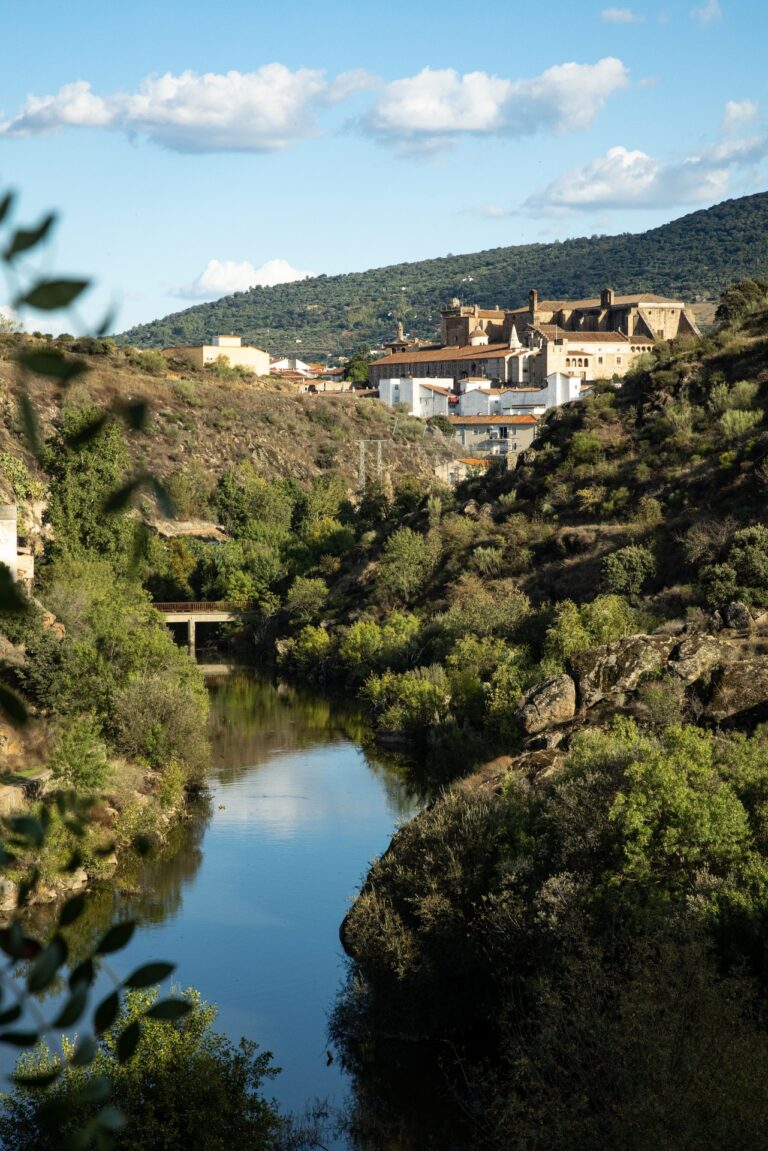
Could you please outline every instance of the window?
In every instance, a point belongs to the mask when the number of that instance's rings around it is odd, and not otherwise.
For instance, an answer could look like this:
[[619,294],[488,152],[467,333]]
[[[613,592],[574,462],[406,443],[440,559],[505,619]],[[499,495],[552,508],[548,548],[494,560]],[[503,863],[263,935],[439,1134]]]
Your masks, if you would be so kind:
[[598,358],[598,364],[602,364],[603,362],[603,358],[604,357],[600,356]]
[[619,364],[623,361],[622,360],[621,356],[617,356],[616,359],[616,363]]

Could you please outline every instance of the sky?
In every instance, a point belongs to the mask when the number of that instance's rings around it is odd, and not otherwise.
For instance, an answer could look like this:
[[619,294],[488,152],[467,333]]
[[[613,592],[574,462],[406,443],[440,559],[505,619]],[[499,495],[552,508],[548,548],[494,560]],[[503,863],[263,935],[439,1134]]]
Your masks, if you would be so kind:
[[82,0],[39,0],[33,5],[3,0],[0,45],[0,187],[18,191],[14,222],[28,226],[52,208],[59,214],[55,238],[42,257],[44,269],[91,276],[95,284],[66,328],[96,326],[113,306],[115,331],[251,286],[498,247],[600,233],[639,232],[729,198],[765,190],[768,171],[767,7],[756,0],[695,0],[608,6],[597,1],[472,5],[451,0],[390,0],[385,6],[358,0],[269,4],[256,0],[133,0],[129,6]]

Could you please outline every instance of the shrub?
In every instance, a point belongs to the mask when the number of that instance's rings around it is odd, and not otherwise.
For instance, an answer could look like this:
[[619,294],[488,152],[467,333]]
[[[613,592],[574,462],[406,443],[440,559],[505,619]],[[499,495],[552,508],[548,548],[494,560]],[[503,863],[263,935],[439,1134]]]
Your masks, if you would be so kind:
[[420,742],[424,741],[429,730],[447,720],[450,713],[450,694],[448,678],[444,669],[438,664],[401,673],[385,672],[382,676],[368,678],[364,688],[364,695],[377,711],[377,725],[380,730],[390,733],[402,733]]
[[719,608],[730,602],[736,597],[738,589],[738,578],[735,569],[729,564],[715,564],[702,567],[699,574],[702,591],[705,600],[712,608]]
[[504,561],[504,553],[500,548],[488,546],[476,548],[472,556],[472,566],[482,575],[490,577],[499,575],[503,567]]
[[163,353],[156,349],[142,350],[132,349],[129,355],[129,362],[142,371],[152,375],[163,376],[167,374],[168,368],[168,363]]
[[309,578],[301,576],[296,576],[285,598],[285,610],[295,624],[303,625],[315,621],[323,611],[328,595],[328,587],[324,580],[317,578]]
[[281,663],[291,663],[311,679],[322,679],[325,672],[325,662],[331,656],[333,648],[332,638],[324,628],[307,624],[285,650],[285,654],[281,656]]
[[639,545],[629,545],[614,552],[605,557],[602,567],[602,577],[606,592],[633,597],[638,596],[646,584],[656,575],[656,562],[652,552],[646,547]]
[[408,527],[403,527],[396,530],[384,546],[376,578],[376,587],[378,596],[386,602],[410,603],[424,587],[438,562],[440,551],[440,539],[436,533],[430,533],[426,536],[418,534]]
[[104,786],[111,772],[99,720],[91,713],[69,717],[60,727],[49,763],[54,779],[77,792],[92,793],[100,791]]
[[162,769],[175,761],[182,762],[196,783],[201,780],[209,760],[209,750],[206,738],[207,696],[195,686],[178,681],[164,672],[157,671],[134,676],[113,693],[112,723],[118,744],[127,755],[140,759],[155,769]]
[[[208,1151],[229,1151],[232,1147],[262,1151],[274,1148],[281,1123],[274,1106],[260,1094],[265,1080],[275,1077],[270,1053],[257,1053],[257,1044],[242,1039],[238,1047],[212,1029],[217,1010],[203,1002],[199,994],[190,989],[183,994],[193,1009],[179,1022],[172,1025],[146,1016],[158,999],[157,991],[128,990],[116,1020],[100,1035],[92,1064],[67,1068],[48,1095],[18,1088],[4,1098],[4,1111],[0,1119],[1,1146],[19,1151],[55,1151],[63,1145],[83,1146],[82,1129],[104,1105],[104,1081],[112,1084],[112,1102],[125,1114],[130,1126],[115,1135],[115,1151],[155,1151],[204,1145]],[[61,1066],[60,1057],[43,1044],[21,1058],[17,1071],[38,1076]],[[141,1021],[142,1037],[136,1054],[127,1060],[118,1055],[118,1037],[130,1025]],[[53,1098],[67,1105],[62,1111],[47,1114],[44,1104]],[[72,1056],[77,1041],[64,1037],[65,1054]]]
[[576,464],[595,464],[603,457],[603,448],[601,440],[595,433],[586,431],[576,431],[571,438],[569,455],[571,460]]
[[720,427],[726,439],[731,440],[741,437],[754,429],[761,422],[762,413],[755,411],[732,409],[723,413],[719,420]]

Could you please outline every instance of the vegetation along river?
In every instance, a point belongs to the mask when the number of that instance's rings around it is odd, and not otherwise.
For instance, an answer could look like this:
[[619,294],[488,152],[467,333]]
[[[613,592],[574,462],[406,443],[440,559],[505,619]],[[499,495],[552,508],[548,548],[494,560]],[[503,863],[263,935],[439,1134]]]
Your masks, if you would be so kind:
[[372,857],[384,851],[396,826],[416,812],[420,802],[394,770],[371,760],[361,749],[362,728],[353,708],[260,680],[240,671],[211,683],[214,762],[210,783],[211,801],[199,817],[178,830],[166,858],[143,863],[132,879],[136,893],[118,898],[110,889],[97,897],[104,917],[115,910],[136,916],[142,926],[120,960],[120,968],[160,957],[177,962],[176,983],[195,987],[220,1009],[216,1027],[236,1042],[242,1034],[271,1051],[282,1072],[267,1089],[285,1110],[300,1111],[319,1096],[340,1108],[349,1088],[336,1060],[328,1064],[327,1017],[345,973],[338,929]]

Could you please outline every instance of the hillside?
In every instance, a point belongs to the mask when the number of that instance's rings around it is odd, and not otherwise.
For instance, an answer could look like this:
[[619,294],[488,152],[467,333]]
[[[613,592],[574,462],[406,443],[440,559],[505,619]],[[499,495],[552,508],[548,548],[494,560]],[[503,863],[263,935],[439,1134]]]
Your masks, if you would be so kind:
[[716,296],[732,281],[768,273],[768,192],[724,202],[644,233],[586,237],[547,244],[529,244],[397,265],[347,275],[323,276],[268,288],[257,287],[126,330],[117,340],[144,348],[203,342],[214,334],[230,331],[273,353],[284,353],[300,340],[302,355],[315,357],[348,353],[358,347],[374,347],[391,337],[396,320],[401,318],[412,335],[430,339],[438,332],[439,310],[450,297],[459,296],[485,307],[514,307],[526,302],[529,289],[535,286],[544,297],[582,298],[595,295],[608,284],[620,293],[643,290],[683,297],[689,301]]
[[[261,474],[295,479],[302,484],[330,471],[340,476],[351,490],[356,486],[359,457],[359,438],[383,440],[383,472],[394,479],[406,473],[431,477],[436,464],[452,455],[442,437],[416,420],[394,414],[373,400],[352,395],[298,395],[290,385],[255,379],[218,379],[214,372],[196,373],[191,369],[185,377],[142,362],[143,354],[110,346],[106,341],[78,341],[71,356],[84,358],[89,370],[65,391],[49,378],[32,377],[29,393],[41,420],[42,435],[49,436],[60,421],[62,406],[146,401],[150,412],[149,435],[130,433],[128,441],[133,467],[145,468],[188,493],[179,510],[181,514],[198,515],[205,510],[193,489],[211,487],[224,470],[248,461]],[[21,337],[5,337],[0,343],[0,455],[23,456],[34,478],[38,478],[37,466],[20,436],[19,387],[12,356],[17,352]]]

